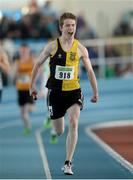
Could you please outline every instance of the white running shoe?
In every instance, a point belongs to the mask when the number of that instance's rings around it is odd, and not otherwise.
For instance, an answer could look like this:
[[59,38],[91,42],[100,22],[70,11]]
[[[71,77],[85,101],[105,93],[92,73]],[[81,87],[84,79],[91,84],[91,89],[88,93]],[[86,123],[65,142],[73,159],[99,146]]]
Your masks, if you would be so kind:
[[74,174],[72,170],[72,165],[69,165],[65,164],[62,168],[63,173],[67,175],[73,175]]

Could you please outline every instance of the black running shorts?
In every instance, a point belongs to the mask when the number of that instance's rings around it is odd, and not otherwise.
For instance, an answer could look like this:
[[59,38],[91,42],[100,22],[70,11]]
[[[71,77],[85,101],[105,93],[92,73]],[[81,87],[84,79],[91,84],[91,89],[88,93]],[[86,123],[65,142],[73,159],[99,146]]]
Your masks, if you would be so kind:
[[26,104],[34,104],[34,101],[32,96],[30,96],[29,91],[24,91],[18,90],[18,102],[19,106],[22,106]]
[[68,108],[74,104],[75,104],[75,103],[80,105],[80,106],[82,110],[83,104],[83,95],[81,91],[81,89],[75,89],[77,90],[68,91],[54,90],[50,90],[48,91],[47,104],[51,120],[52,119],[56,119],[60,118],[64,116]]

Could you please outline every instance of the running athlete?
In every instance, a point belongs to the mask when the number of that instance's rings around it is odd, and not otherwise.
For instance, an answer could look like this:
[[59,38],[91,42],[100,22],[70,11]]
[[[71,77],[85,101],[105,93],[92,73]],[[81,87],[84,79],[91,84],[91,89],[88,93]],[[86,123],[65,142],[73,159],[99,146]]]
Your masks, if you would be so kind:
[[87,49],[76,39],[74,37],[76,30],[76,16],[68,12],[63,14],[60,18],[59,23],[60,27],[61,35],[60,37],[53,41],[48,43],[44,48],[39,57],[33,69],[31,81],[30,92],[32,96],[37,95],[36,83],[36,79],[40,66],[44,63],[46,59],[50,56],[50,60],[49,64],[50,68],[50,75],[46,85],[48,89],[48,106],[51,120],[52,118],[53,125],[58,135],[61,135],[64,131],[64,117],[66,113],[68,114],[69,128],[67,137],[66,142],[66,159],[64,165],[62,169],[64,174],[73,175],[72,166],[72,161],[76,146],[78,138],[78,121],[83,104],[83,96],[81,91],[78,76],[79,62],[81,58],[87,71],[90,82],[92,87],[93,93],[91,100],[91,102],[96,103],[98,100],[98,91],[96,78],[90,61]]
[[27,44],[23,43],[24,44],[21,44],[19,51],[19,57],[16,61],[13,67],[14,78],[16,86],[18,98],[18,103],[20,110],[21,117],[24,123],[24,134],[27,135],[30,133],[31,129],[31,124],[30,120],[29,113],[34,110],[34,101],[32,95],[31,97],[29,93],[30,79],[34,63],[33,57],[32,57],[30,53],[30,49]]
[[5,52],[1,46],[0,44],[0,104],[2,100],[3,83],[2,80],[2,73],[4,73],[8,75],[9,75],[10,71],[10,66],[7,53]]

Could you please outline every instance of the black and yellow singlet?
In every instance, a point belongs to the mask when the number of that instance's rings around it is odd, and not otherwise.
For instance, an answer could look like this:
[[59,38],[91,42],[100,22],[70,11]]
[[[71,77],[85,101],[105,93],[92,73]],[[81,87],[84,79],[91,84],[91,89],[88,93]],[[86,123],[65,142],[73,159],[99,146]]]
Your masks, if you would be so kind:
[[57,50],[55,54],[50,56],[50,60],[49,64],[50,68],[50,75],[48,80],[46,86],[48,89],[58,89],[64,91],[69,91],[77,89],[81,88],[80,87],[78,75],[79,68],[79,64],[78,47],[78,40],[74,39],[73,45],[72,46],[70,50],[66,52],[63,49],[61,46],[59,39],[57,39]]

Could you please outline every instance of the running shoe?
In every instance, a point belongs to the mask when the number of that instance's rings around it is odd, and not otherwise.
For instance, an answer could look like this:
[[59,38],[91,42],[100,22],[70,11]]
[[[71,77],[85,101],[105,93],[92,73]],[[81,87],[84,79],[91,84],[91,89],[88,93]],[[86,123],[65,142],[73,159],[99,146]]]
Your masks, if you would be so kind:
[[44,128],[47,129],[51,128],[52,126],[51,119],[48,117],[44,122]]
[[25,136],[29,135],[31,131],[31,129],[29,128],[24,128],[23,133]]
[[74,174],[72,170],[72,165],[70,164],[65,164],[62,168],[63,173],[66,175],[73,175]]
[[58,142],[58,140],[57,135],[51,135],[50,140],[50,144],[57,144]]

